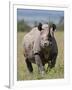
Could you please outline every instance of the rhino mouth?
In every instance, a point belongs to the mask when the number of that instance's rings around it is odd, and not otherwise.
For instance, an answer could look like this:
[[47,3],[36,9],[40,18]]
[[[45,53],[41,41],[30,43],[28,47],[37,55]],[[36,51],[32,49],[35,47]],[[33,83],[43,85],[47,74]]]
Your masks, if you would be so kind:
[[42,52],[47,60],[47,57],[48,59],[51,49],[50,47],[45,47],[47,48],[42,48]]
[[45,46],[47,47],[43,47],[40,49],[46,53],[48,53],[50,50],[50,46]]

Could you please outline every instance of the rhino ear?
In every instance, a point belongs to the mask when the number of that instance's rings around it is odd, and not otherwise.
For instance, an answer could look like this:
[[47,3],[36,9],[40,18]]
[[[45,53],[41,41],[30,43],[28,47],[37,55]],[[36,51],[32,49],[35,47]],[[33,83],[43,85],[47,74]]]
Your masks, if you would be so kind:
[[54,24],[52,24],[53,31],[56,31],[56,25]]
[[42,29],[42,23],[39,23],[38,28],[39,31],[43,30]]
[[55,24],[51,24],[49,28],[51,32],[52,30],[53,32],[56,31],[56,25]]

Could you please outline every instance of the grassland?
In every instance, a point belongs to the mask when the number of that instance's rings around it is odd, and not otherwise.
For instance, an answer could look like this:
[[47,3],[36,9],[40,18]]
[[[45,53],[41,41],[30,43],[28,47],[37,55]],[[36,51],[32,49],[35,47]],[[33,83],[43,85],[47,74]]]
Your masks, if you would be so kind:
[[[34,70],[32,74],[29,73],[26,66],[25,61],[25,59],[22,52],[22,42],[23,38],[26,33],[20,32],[17,33],[17,80],[33,80],[48,79],[57,79],[64,78],[64,33],[65,32],[61,31],[62,32],[58,31],[56,32],[55,33],[55,37],[57,41],[58,47],[58,55],[56,63],[56,66],[52,69],[50,70],[52,71],[48,71],[43,78],[39,75],[41,74],[38,74],[37,67],[34,63],[33,66],[33,68]],[[48,65],[45,65],[45,69],[47,66]]]

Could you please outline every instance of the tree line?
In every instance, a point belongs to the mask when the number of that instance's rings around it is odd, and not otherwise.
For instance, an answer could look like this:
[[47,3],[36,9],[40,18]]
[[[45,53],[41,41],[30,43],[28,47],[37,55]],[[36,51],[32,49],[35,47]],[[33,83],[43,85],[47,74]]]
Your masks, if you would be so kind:
[[[21,20],[17,21],[17,31],[20,32],[28,32],[32,29],[31,28],[24,20]],[[56,24],[57,28],[57,30],[62,31],[64,30],[64,17],[61,17],[59,22],[60,23]],[[35,21],[34,24],[35,28],[38,24],[38,22]],[[53,22],[50,21],[50,22],[47,23],[50,24],[55,23]]]
[[27,32],[32,28],[23,20],[19,20],[21,21],[17,21],[17,31],[20,32]]

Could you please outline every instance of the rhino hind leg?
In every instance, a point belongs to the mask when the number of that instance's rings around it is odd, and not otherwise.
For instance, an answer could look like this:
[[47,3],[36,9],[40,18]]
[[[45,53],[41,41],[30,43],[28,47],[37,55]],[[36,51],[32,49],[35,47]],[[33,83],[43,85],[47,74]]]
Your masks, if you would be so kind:
[[31,63],[28,59],[27,57],[26,62],[26,64],[29,71],[29,72],[33,72],[33,68]]

